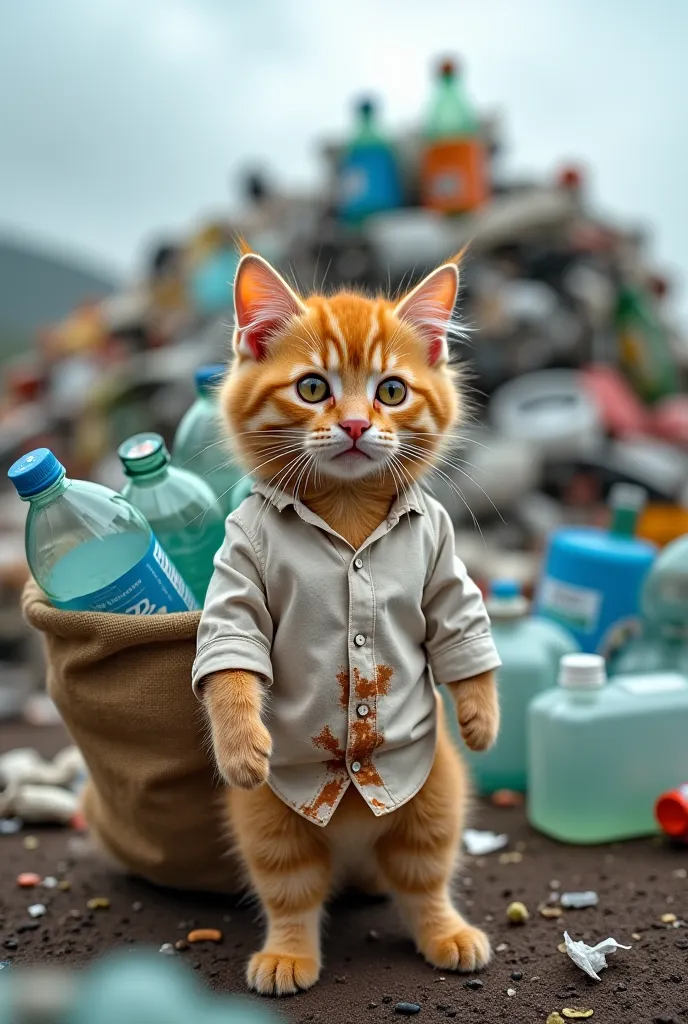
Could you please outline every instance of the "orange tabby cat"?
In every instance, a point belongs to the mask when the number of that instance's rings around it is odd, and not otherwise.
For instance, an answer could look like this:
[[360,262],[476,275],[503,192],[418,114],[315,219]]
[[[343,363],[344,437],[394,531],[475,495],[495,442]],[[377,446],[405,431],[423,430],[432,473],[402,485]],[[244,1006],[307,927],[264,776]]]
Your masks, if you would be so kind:
[[[387,517],[400,491],[412,485],[438,459],[460,415],[460,393],[447,362],[447,335],[459,283],[455,261],[439,267],[399,303],[347,292],[301,299],[261,257],[245,251],[235,279],[235,358],[222,394],[224,413],[237,452],[254,476],[296,496],[356,552]],[[485,933],[467,923],[451,901],[450,888],[457,861],[468,791],[467,774],[444,723],[441,702],[437,701],[438,728],[434,759],[426,781],[415,795],[389,813],[374,811],[350,783],[324,828],[308,818],[311,807],[298,814],[267,785],[273,742],[263,720],[269,711],[270,693],[258,673],[236,670],[211,672],[198,683],[210,721],[215,758],[228,788],[226,801],[235,842],[268,920],[264,948],[250,959],[247,975],[249,986],[264,994],[287,994],[312,986],[321,974],[320,927],[323,905],[335,886],[350,879],[392,893],[419,951],[429,963],[443,969],[473,971],[488,963],[491,948]],[[450,684],[464,741],[475,751],[489,747],[496,737],[500,718],[492,670]]]

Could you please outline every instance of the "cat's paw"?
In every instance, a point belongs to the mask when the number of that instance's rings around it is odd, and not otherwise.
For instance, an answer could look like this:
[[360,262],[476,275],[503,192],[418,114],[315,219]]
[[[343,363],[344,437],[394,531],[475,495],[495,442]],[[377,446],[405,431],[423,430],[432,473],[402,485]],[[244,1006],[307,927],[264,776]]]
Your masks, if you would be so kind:
[[219,771],[226,783],[231,786],[246,789],[253,789],[267,782],[270,767],[269,760],[273,749],[270,734],[259,717],[255,716],[247,719],[241,719],[213,735],[213,744],[216,761]]
[[263,995],[290,995],[312,987],[319,979],[320,967],[317,961],[311,957],[272,953],[263,951],[253,955],[247,969],[247,981],[250,988]]
[[479,970],[486,966],[491,957],[491,947],[487,935],[479,929],[464,923],[455,929],[450,935],[426,939],[420,951],[428,962],[434,966],[446,970],[468,972]]
[[469,748],[476,751],[486,750],[494,744],[499,731],[500,718],[497,691],[493,673],[487,673],[472,680],[465,680],[457,685],[456,698],[458,719],[462,737]]

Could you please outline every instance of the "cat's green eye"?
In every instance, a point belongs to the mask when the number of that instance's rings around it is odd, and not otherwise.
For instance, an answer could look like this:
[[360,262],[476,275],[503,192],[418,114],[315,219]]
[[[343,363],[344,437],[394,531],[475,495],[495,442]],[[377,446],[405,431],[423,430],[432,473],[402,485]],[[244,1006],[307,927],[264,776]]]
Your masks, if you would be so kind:
[[398,379],[390,378],[381,383],[378,387],[377,392],[377,397],[380,402],[388,406],[397,406],[403,401],[407,393],[406,385]]
[[297,390],[300,397],[305,401],[311,403],[319,403],[327,399],[330,395],[330,389],[328,383],[321,377],[314,375],[310,375],[300,379],[297,384]]

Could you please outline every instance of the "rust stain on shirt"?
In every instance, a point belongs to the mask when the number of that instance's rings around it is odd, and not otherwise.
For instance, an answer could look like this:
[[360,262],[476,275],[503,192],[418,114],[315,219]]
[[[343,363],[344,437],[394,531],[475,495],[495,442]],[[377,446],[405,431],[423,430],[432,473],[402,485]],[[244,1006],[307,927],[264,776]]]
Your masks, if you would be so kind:
[[384,696],[388,694],[390,682],[393,674],[393,670],[390,666],[382,665],[376,665],[375,678],[372,680],[362,676],[357,667],[353,670],[356,698],[360,700],[370,699],[376,696]]
[[315,746],[326,751],[332,755],[332,759],[325,762],[325,766],[328,772],[337,773],[343,770],[346,756],[346,752],[339,746],[338,741],[327,724],[318,735],[312,737],[312,741]]
[[[384,787],[384,783],[372,760],[373,753],[384,744],[384,737],[377,731],[377,707],[372,704],[366,717],[350,723],[348,751],[350,758],[361,762],[361,770],[355,775],[359,785]],[[377,664],[374,679],[364,678],[356,667],[353,671],[356,700],[372,701],[378,696],[386,696],[393,673],[392,667]]]
[[371,805],[377,808],[382,810],[386,809],[386,805],[381,801],[376,798],[372,798],[370,801]]
[[324,806],[333,807],[340,794],[345,783],[345,777],[341,777],[335,778],[326,783],[317,796],[310,804],[303,804],[300,811],[306,816],[315,820],[319,819],[319,810]]
[[340,687],[340,696],[339,700],[340,706],[343,710],[348,711],[349,697],[349,673],[343,668],[337,675],[336,677]]

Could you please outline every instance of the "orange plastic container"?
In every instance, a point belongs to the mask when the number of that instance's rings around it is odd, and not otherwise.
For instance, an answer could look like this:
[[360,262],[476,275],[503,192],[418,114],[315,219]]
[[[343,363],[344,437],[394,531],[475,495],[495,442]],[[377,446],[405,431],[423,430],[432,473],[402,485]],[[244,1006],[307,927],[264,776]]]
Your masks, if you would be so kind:
[[428,144],[423,158],[421,170],[421,193],[423,206],[445,213],[462,213],[479,207],[488,199],[488,177],[485,147],[480,139],[467,137],[462,139],[439,139]]
[[688,509],[679,506],[668,504],[652,504],[647,506],[640,516],[636,532],[638,536],[655,544],[661,548],[682,536],[688,533]]
[[655,806],[655,815],[660,826],[665,833],[673,838],[679,839],[688,842],[688,783],[684,783],[673,790],[660,796]]

